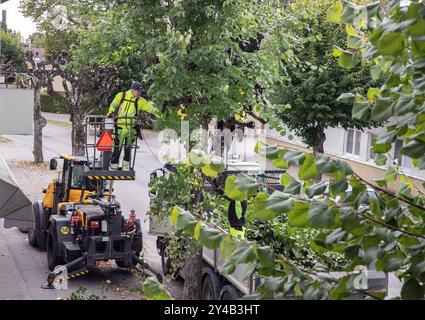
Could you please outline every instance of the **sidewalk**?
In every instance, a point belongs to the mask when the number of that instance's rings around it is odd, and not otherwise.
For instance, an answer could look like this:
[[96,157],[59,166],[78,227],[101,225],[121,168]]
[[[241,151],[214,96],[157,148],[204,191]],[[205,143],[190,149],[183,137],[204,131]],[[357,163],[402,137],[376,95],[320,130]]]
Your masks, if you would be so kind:
[[25,281],[23,276],[19,270],[13,258],[11,253],[6,245],[6,240],[4,234],[3,219],[0,219],[0,300],[27,300],[31,299],[28,288]]

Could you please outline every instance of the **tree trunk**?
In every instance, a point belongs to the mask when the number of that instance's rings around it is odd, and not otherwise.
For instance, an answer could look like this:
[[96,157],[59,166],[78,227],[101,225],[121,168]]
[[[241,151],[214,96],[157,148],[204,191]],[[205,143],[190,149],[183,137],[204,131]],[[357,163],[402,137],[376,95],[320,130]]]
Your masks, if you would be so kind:
[[202,266],[203,262],[202,255],[202,246],[196,243],[192,243],[193,248],[194,252],[187,260],[185,266],[185,276],[186,275],[184,283],[184,300],[200,300],[202,293]]
[[318,126],[317,128],[316,137],[316,142],[314,146],[313,151],[314,155],[321,154],[325,153],[324,152],[324,143],[326,139],[326,136],[324,132],[324,128],[322,126]]
[[72,131],[72,151],[73,155],[80,156],[85,156],[86,131],[85,123],[84,122],[85,116],[83,115],[77,115],[73,114],[75,115],[71,115]]
[[44,161],[43,157],[42,142],[42,127],[41,106],[40,91],[41,87],[36,79],[34,82],[34,113],[33,118],[34,124],[34,128],[33,137],[34,135],[33,148],[34,162],[38,164]]

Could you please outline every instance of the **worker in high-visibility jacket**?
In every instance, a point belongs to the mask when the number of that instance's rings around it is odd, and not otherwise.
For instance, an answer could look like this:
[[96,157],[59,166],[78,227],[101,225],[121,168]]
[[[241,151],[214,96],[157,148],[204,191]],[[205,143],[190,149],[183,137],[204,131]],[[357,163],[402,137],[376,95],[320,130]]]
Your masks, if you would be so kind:
[[229,205],[227,214],[230,227],[229,231],[230,235],[236,238],[241,239],[245,239],[246,223],[246,213],[248,205],[248,200],[244,199],[240,201],[238,200],[234,200],[225,195],[223,188],[218,186],[216,180],[212,183],[216,192],[222,196],[229,201]]
[[245,238],[245,230],[246,220],[245,218],[248,205],[248,201],[245,199],[241,201],[235,200],[230,200],[229,204],[228,213],[228,219],[230,226],[229,234],[236,238],[243,239]]
[[131,148],[137,138],[137,130],[135,118],[138,118],[140,110],[148,112],[155,115],[158,115],[158,110],[150,103],[140,96],[142,86],[140,82],[133,82],[129,90],[125,92],[121,92],[116,95],[109,108],[108,117],[117,117],[115,128],[114,139],[114,146],[111,158],[110,170],[117,170],[122,150],[124,148],[124,157],[122,165],[122,170],[128,170],[130,166]]

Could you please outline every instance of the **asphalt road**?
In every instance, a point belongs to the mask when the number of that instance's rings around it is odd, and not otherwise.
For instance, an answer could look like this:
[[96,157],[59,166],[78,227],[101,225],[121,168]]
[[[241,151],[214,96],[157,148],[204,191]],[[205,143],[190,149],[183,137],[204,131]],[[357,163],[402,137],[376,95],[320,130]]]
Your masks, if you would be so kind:
[[[20,232],[15,228],[9,229],[4,229],[0,220],[0,299],[50,299],[67,298],[80,286],[98,295],[104,295],[110,299],[137,298],[133,291],[139,286],[140,282],[136,276],[124,270],[117,268],[112,264],[112,268],[103,268],[102,271],[90,273],[82,277],[68,281],[68,290],[51,290],[41,289],[41,285],[45,283],[48,272],[45,252],[30,247],[27,240],[27,235]],[[144,234],[144,259],[157,270],[161,270],[160,258],[156,250],[155,237],[148,234],[148,223],[146,219],[146,214],[149,204],[148,190],[149,174],[155,169],[161,167],[160,163],[150,151],[145,143],[139,140],[140,147],[137,151],[136,166],[136,181],[117,181],[114,186],[115,192],[121,204],[124,215],[128,215],[133,208],[141,220]],[[12,143],[0,144],[0,155],[8,161],[21,187],[31,200],[38,199],[41,195],[41,189],[46,187],[49,180],[54,177],[54,173],[31,170],[21,170],[15,160],[32,160],[33,136],[5,135]],[[61,153],[71,153],[71,128],[56,121],[49,121],[43,132],[43,149],[45,161]],[[181,297],[182,281],[172,281],[165,284],[175,298]],[[145,130],[146,138],[153,151],[157,152],[156,134]],[[111,281],[111,289],[102,292],[106,280]],[[47,115],[47,119],[64,120],[62,116]]]

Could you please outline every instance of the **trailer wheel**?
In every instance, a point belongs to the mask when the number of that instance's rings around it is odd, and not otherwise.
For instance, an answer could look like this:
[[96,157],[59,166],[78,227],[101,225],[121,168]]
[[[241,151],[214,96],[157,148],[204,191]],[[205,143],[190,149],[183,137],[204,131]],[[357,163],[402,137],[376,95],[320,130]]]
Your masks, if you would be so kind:
[[163,273],[166,277],[166,275],[171,275],[173,280],[177,279],[178,275],[178,271],[176,271],[173,273],[171,273],[171,261],[169,257],[168,256],[168,252],[167,247],[164,243],[163,246],[161,256],[161,264]]
[[204,277],[202,287],[202,300],[216,300],[215,292],[213,283],[210,276],[208,274]]
[[51,226],[48,233],[47,240],[47,258],[49,270],[53,271],[56,266],[59,265],[63,264],[63,259],[57,256],[57,252],[58,244],[53,231],[52,226]]
[[223,285],[223,281],[221,277],[218,275],[216,273],[211,267],[207,266],[203,267],[202,274],[203,274],[202,293],[202,299],[205,300],[219,300],[220,296],[220,291]]
[[236,300],[241,298],[242,294],[232,285],[228,285],[230,284],[223,286],[223,288],[221,290],[220,296],[220,300]]

